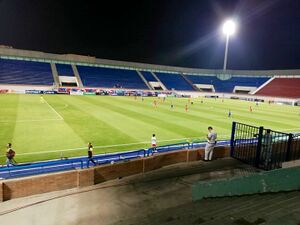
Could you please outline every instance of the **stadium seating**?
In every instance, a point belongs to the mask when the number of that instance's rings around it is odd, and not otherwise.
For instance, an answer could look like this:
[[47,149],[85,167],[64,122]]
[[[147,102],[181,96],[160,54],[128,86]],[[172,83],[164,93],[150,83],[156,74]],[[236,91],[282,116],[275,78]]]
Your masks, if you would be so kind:
[[174,89],[175,90],[179,90],[194,91],[193,87],[183,78],[181,74],[173,74],[158,72],[155,73],[161,81],[166,87],[166,88],[170,90]]
[[257,95],[274,96],[283,97],[300,98],[300,78],[275,78],[269,83],[261,89],[256,93]]
[[153,76],[151,72],[145,71],[141,71],[141,72],[145,79],[149,82],[157,82],[156,78]]
[[65,76],[74,76],[74,73],[71,65],[67,64],[56,64],[56,68],[57,68],[58,75]]
[[77,66],[78,70],[80,76],[84,86],[89,87],[104,87],[109,88],[118,87],[134,89],[149,89],[143,81],[135,70],[116,69],[108,68],[97,67],[83,66]]
[[234,76],[227,80],[221,80],[216,76],[210,76],[190,75],[186,75],[187,78],[192,81],[193,84],[202,84],[213,85],[215,89],[216,92],[219,92],[232,93],[235,86],[236,86],[258,87],[257,88],[267,81],[270,78],[266,77],[248,77]]
[[19,84],[42,85],[53,85],[53,81],[54,82],[52,73],[51,68],[49,63],[37,62],[28,61],[20,60],[0,59],[0,83],[7,84]]

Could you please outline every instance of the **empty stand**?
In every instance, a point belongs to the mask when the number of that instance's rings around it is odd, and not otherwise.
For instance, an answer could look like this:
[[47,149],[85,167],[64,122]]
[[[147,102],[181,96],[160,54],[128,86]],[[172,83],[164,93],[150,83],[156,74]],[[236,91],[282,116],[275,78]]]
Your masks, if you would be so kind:
[[97,67],[83,66],[77,66],[79,74],[81,78],[83,85],[87,87],[105,87],[109,88],[118,87],[134,89],[149,89],[141,78],[137,73],[137,71],[133,70],[117,69]]
[[56,68],[57,68],[58,75],[63,76],[74,76],[74,72],[71,65],[67,64],[56,64]]
[[54,82],[50,65],[49,63],[37,62],[20,60],[0,59],[0,83],[5,84],[19,84],[42,85],[53,85]]
[[172,89],[179,90],[194,91],[193,87],[183,78],[181,74],[173,74],[158,72],[155,73],[160,80],[166,87],[166,88],[170,90]]
[[185,75],[187,79],[188,79],[194,84],[202,84],[213,85],[215,89],[216,92],[225,92],[229,93],[233,92],[234,87],[237,86],[258,87],[262,85],[264,83],[270,78],[266,77],[248,77],[234,76],[227,80],[221,80],[216,76],[211,76],[191,75]]
[[156,78],[153,76],[151,72],[145,71],[141,71],[141,72],[146,80],[149,82],[157,82]]
[[272,96],[285,97],[296,98],[300,98],[300,78],[275,78],[256,93],[258,95]]

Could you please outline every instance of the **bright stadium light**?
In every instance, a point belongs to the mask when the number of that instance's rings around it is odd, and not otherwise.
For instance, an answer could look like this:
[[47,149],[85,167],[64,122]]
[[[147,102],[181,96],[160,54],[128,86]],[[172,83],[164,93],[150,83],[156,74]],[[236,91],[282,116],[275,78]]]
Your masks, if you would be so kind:
[[234,34],[236,29],[236,26],[233,20],[227,20],[223,25],[223,32],[225,35],[229,35],[229,36]]
[[225,21],[223,25],[223,32],[226,36],[226,41],[225,52],[224,59],[223,70],[226,71],[227,63],[228,48],[229,42],[229,37],[235,33],[236,29],[236,25],[234,21],[230,19],[226,21]]

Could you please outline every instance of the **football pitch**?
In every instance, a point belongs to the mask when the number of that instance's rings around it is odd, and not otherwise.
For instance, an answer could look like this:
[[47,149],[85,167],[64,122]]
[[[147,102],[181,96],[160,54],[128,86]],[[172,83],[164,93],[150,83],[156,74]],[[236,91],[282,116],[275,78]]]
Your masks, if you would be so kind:
[[[97,96],[42,95],[27,95],[9,94],[0,96],[0,138],[1,154],[0,163],[4,164],[5,160],[6,143],[11,142],[16,153],[16,162],[25,162],[86,155],[87,151],[87,142],[92,142],[94,146],[94,154],[149,148],[152,134],[156,134],[159,145],[163,145],[187,141],[205,140],[208,126],[213,126],[217,132],[219,140],[230,138],[232,121],[236,121],[286,132],[300,132],[300,122],[299,107],[287,106],[262,103],[257,106],[252,102],[225,99],[223,103],[221,99],[212,99],[200,98],[190,99],[169,97],[165,100],[152,97],[137,97]],[[228,118],[229,109],[232,113],[232,117]],[[157,101],[157,107],[153,106],[153,101]],[[188,112],[184,109],[188,104]],[[253,112],[248,109],[251,105]],[[172,103],[174,107],[170,108]]]

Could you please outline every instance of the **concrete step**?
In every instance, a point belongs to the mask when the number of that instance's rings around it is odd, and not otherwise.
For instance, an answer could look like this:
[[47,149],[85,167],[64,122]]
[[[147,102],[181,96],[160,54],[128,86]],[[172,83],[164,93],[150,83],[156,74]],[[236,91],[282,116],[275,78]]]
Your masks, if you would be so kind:
[[[124,225],[129,224],[133,225],[138,224],[149,225],[156,224],[169,225],[196,224],[207,225],[232,224],[236,225],[267,224],[289,224],[298,225],[300,221],[300,200],[299,202],[300,192],[291,192],[287,193],[282,193],[259,195],[236,197],[231,197],[215,199],[205,199],[201,201],[185,204],[178,207],[170,208],[160,212],[150,214],[144,217],[137,217],[133,219],[123,221],[114,225]],[[268,214],[268,212],[275,209],[281,209],[274,215]]]

